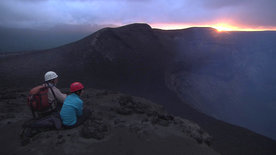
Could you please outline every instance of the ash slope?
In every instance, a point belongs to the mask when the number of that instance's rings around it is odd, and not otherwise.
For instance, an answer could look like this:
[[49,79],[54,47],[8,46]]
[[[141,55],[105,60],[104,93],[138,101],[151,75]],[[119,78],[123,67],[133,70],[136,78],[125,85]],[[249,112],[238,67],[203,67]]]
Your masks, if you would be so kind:
[[[222,93],[231,96],[234,90],[244,90],[240,87],[228,89],[228,87],[235,86],[244,86],[237,83],[234,85],[226,80],[235,81],[238,79],[244,79],[241,83],[247,80],[243,77],[251,78],[246,74],[241,74],[250,67],[250,63],[246,63],[245,67],[241,67],[242,63],[235,63],[237,68],[244,69],[235,73],[235,67],[230,65],[233,59],[236,62],[243,62],[243,60],[253,60],[247,58],[246,46],[242,43],[236,48],[231,38],[240,38],[240,34],[233,33],[218,35],[214,29],[208,28],[194,28],[177,31],[168,31],[154,30],[149,26],[145,24],[134,24],[114,29],[106,28],[101,30],[77,42],[53,49],[37,52],[31,52],[20,55],[2,57],[0,61],[1,68],[0,73],[1,87],[15,88],[20,87],[29,88],[43,80],[43,74],[49,70],[54,70],[59,73],[60,79],[59,87],[67,87],[72,81],[81,81],[88,87],[116,90],[130,94],[147,98],[159,104],[161,104],[170,112],[196,122],[214,137],[214,143],[212,146],[219,152],[226,154],[275,154],[275,142],[269,139],[242,128],[230,125],[207,116],[190,107],[192,106],[208,114],[215,114],[215,117],[223,120],[225,116],[230,115],[232,110],[226,106],[231,106],[228,100],[217,100]],[[235,54],[240,53],[231,51],[242,48],[244,57]],[[245,111],[235,111],[235,116]],[[231,47],[225,52],[221,52],[227,47]],[[260,119],[252,119],[258,124]],[[227,67],[229,68],[218,68],[217,66]],[[240,98],[238,96],[234,96],[235,100]],[[227,108],[217,108],[217,106],[222,106]],[[221,91],[219,94],[212,90]],[[244,33],[243,36],[248,36],[248,33]],[[250,40],[250,36],[249,38],[240,40]],[[203,66],[209,66],[206,70]],[[210,106],[202,106],[206,103]],[[270,125],[268,122],[263,125]],[[273,129],[268,126],[267,129]]]
[[42,132],[32,138],[28,144],[20,145],[19,140],[19,136],[16,131],[20,129],[20,124],[30,118],[31,114],[28,108],[23,101],[27,93],[19,90],[13,90],[13,95],[2,94],[1,107],[1,114],[0,127],[1,133],[0,137],[1,147],[1,154],[93,154],[165,154],[203,154],[214,155],[218,154],[207,145],[211,145],[211,137],[196,124],[187,120],[168,114],[161,106],[144,99],[127,95],[112,91],[102,90],[86,89],[85,93],[83,97],[86,109],[90,109],[93,113],[86,122],[77,128],[68,130],[50,131]]

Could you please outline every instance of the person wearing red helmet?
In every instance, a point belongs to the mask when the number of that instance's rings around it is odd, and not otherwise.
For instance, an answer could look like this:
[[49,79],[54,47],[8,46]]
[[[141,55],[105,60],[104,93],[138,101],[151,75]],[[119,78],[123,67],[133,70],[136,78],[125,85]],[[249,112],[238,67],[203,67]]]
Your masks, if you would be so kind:
[[63,126],[66,128],[72,128],[79,125],[86,119],[87,115],[83,113],[83,102],[80,97],[84,88],[83,84],[79,82],[75,82],[70,85],[70,90],[71,94],[67,96],[67,97],[65,100],[61,110],[60,113],[61,118]]
[[75,82],[71,84],[70,89],[70,91],[71,93],[78,92],[76,93],[80,92],[82,91],[80,90],[84,89],[84,87],[80,82]]

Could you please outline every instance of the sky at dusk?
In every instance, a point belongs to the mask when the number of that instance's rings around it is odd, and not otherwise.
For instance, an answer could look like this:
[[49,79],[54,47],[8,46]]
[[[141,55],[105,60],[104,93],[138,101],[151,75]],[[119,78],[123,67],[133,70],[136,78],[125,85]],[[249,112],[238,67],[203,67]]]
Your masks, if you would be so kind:
[[168,29],[169,28],[182,28],[192,26],[226,26],[235,28],[254,29],[259,29],[276,30],[276,0],[2,0],[0,3],[0,26],[8,27],[31,28],[36,28],[53,27],[59,25],[76,25],[80,26],[95,25],[122,25],[139,22],[150,24],[153,27]]

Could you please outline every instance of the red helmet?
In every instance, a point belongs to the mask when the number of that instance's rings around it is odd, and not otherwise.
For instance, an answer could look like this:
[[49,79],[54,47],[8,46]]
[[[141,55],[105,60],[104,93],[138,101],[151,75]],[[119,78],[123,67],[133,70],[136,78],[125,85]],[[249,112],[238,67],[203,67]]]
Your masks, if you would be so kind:
[[75,82],[71,84],[70,87],[70,92],[75,92],[84,88],[84,86],[79,82]]

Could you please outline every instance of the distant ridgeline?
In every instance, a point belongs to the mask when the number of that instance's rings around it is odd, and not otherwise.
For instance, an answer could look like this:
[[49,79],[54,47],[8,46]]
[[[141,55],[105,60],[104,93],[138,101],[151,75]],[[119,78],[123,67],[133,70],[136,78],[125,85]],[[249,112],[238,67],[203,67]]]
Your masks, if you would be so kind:
[[134,24],[117,28],[104,28],[81,40],[58,48],[37,52],[33,52],[13,57],[2,57],[0,62],[1,68],[0,78],[2,87],[31,87],[36,83],[41,82],[44,73],[49,70],[55,70],[60,76],[59,87],[67,87],[73,81],[83,81],[87,87],[112,89],[146,97],[164,105],[172,112],[188,116],[189,111],[185,110],[181,104],[173,104],[168,95],[172,90],[184,102],[196,109],[218,119],[244,127],[271,138],[276,139],[276,72],[275,68],[276,64],[276,32],[219,32],[211,28],[193,28],[169,31],[154,29],[145,24]]
[[42,30],[27,29],[11,28],[0,27],[0,56],[2,52],[6,52],[10,53],[13,52],[26,51],[30,51],[47,49],[57,47],[80,39],[88,35],[92,32],[94,32],[94,30],[92,30],[88,32],[84,32],[81,30],[64,32],[55,30],[56,29],[42,31]]

